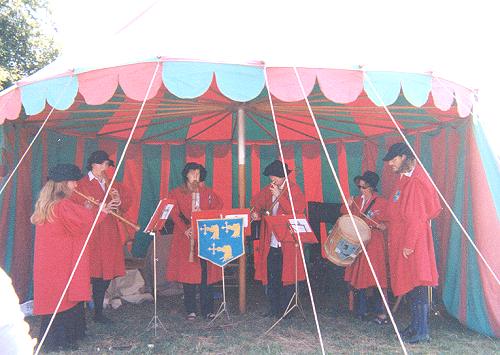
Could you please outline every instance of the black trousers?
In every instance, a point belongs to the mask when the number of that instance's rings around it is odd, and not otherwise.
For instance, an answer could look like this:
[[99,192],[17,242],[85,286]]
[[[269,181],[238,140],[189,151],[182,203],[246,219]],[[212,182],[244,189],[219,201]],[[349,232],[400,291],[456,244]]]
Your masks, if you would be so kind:
[[[47,335],[43,345],[43,350],[48,351],[63,349],[70,349],[76,345],[77,340],[81,339],[85,336],[86,326],[84,307],[84,303],[80,302],[75,306],[65,311],[57,313]],[[41,340],[49,324],[52,315],[43,315],[41,321],[39,340]]]
[[201,285],[183,283],[184,298],[184,302],[186,313],[197,313],[196,296],[198,286],[199,286],[200,298],[200,308],[202,316],[205,317],[209,314],[214,312],[214,303],[213,286],[207,284],[207,260],[200,260],[201,270],[202,268],[201,281]]
[[294,292],[294,285],[283,286],[282,280],[283,262],[283,256],[281,248],[275,248],[271,247],[267,259],[267,275],[268,279],[267,294],[270,306],[270,313],[275,316],[281,316],[284,312]]
[[94,312],[96,316],[102,315],[103,309],[103,304],[105,293],[111,281],[109,280],[105,280],[101,278],[91,278],[94,307]]

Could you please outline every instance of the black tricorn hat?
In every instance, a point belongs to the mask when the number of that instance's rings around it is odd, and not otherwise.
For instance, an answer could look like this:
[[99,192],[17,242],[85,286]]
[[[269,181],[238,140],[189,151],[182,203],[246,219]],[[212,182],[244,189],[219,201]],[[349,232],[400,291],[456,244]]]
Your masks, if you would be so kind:
[[[264,171],[264,175],[267,176],[286,177],[285,176],[283,168],[283,164],[280,160],[276,160],[274,161],[268,165],[266,167]],[[286,163],[284,164],[288,175],[293,171],[289,169],[287,164]]]
[[357,176],[353,179],[357,184],[359,180],[363,180],[364,181],[371,187],[375,190],[380,179],[377,173],[367,170],[361,176]]
[[104,162],[104,161],[108,161],[110,166],[115,166],[114,161],[110,159],[108,153],[104,151],[100,150],[96,151],[94,151],[90,156],[87,161],[87,168],[88,170],[92,170],[92,164],[100,164]]
[[76,181],[80,180],[83,176],[81,171],[76,165],[70,164],[57,164],[56,166],[52,167],[49,171],[47,179],[55,182],[70,181]]
[[386,155],[384,156],[383,161],[389,161],[393,159],[394,157],[399,156],[405,155],[408,157],[413,158],[414,156],[412,152],[408,146],[405,143],[401,142],[400,143],[396,143],[390,146],[390,147]]

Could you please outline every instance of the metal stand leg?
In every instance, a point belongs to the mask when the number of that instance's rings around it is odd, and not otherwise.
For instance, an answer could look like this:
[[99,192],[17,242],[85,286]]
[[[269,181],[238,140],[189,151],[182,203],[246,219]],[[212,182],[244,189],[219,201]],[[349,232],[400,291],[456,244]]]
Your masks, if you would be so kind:
[[298,254],[297,252],[298,246],[296,243],[295,264],[295,290],[293,294],[283,315],[264,333],[267,334],[280,322],[295,308],[299,310],[303,318],[307,321],[305,314],[299,300],[298,283]]
[[226,307],[226,290],[225,286],[224,269],[226,267],[222,267],[222,282],[223,296],[223,300],[220,306],[213,319],[209,322],[209,326],[220,316],[224,313],[226,313],[228,319],[230,319],[230,317]]
[[154,336],[157,337],[157,329],[160,325],[166,333],[168,331],[157,315],[157,267],[156,246],[156,232],[150,232],[149,234],[153,236],[153,278],[154,300],[154,315],[146,328],[146,332],[150,330],[150,329],[154,329]]

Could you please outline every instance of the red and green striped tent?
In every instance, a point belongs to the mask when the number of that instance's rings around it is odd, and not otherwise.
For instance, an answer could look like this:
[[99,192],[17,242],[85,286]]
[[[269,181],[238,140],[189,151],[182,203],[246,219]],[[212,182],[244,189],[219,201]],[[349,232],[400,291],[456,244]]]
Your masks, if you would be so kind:
[[[264,63],[233,64],[157,58],[152,60],[96,69],[82,68],[58,71],[50,67],[0,93],[0,120],[1,174],[6,177],[12,171],[46,119],[45,125],[0,198],[0,264],[10,273],[21,299],[31,296],[33,236],[34,229],[29,220],[37,194],[46,178],[48,167],[61,162],[73,162],[82,167],[88,155],[97,148],[107,150],[116,160],[120,158],[135,119],[140,114],[138,124],[117,176],[133,192],[135,204],[128,215],[144,226],[160,198],[181,182],[180,172],[186,161],[198,161],[208,168],[207,182],[223,197],[226,206],[238,207],[238,168],[237,125],[238,111],[244,115],[246,169],[246,201],[267,182],[262,176],[263,167],[279,156],[278,137],[282,144],[285,160],[294,171],[291,177],[304,189],[308,201],[341,202],[340,193],[326,159],[326,153],[331,158],[340,178],[342,190],[348,195],[355,188],[352,178],[366,169],[376,170],[382,178],[382,194],[387,193],[395,176],[383,167],[381,158],[389,145],[402,139],[389,116],[389,112],[411,143],[442,193],[495,272],[500,270],[499,244],[500,186],[499,165],[484,136],[481,126],[472,113],[475,93],[457,84],[429,74],[316,68],[265,67]],[[446,209],[433,224],[440,278],[440,292],[448,312],[472,329],[493,336],[500,336],[500,288]],[[146,235],[138,233],[133,249],[134,255],[143,256],[150,240]],[[323,151],[313,120],[313,115],[328,150]]]

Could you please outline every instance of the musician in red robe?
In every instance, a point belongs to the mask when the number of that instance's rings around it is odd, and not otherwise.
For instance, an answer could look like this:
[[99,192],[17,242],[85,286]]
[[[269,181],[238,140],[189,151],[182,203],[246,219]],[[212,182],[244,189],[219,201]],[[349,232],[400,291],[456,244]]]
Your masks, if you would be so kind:
[[[73,164],[60,164],[50,169],[47,182],[42,189],[35,206],[35,210],[31,218],[31,222],[36,225],[34,256],[34,314],[42,315],[39,340],[42,338],[54,313],[78,258],[96,215],[96,210],[91,210],[90,203],[85,207],[74,202],[69,198],[82,176],[80,169]],[[76,348],[76,341],[84,337],[85,333],[85,319],[83,301],[89,301],[91,292],[90,285],[89,254],[87,249],[83,254],[69,287],[63,298],[55,318],[44,343],[44,350],[71,349]],[[97,223],[102,222],[111,207],[107,205]]]
[[391,288],[395,296],[406,295],[410,299],[412,318],[410,325],[402,332],[404,340],[410,343],[416,343],[429,340],[428,316],[429,310],[427,286],[438,286],[438,278],[431,227],[431,220],[440,214],[441,206],[437,193],[422,168],[418,165],[412,152],[405,143],[397,143],[392,145],[383,159],[400,178],[393,189],[386,208],[386,218],[388,222],[388,244],[391,278]]
[[191,215],[193,211],[222,209],[223,205],[221,198],[204,184],[207,173],[206,169],[201,164],[190,162],[185,165],[182,173],[184,184],[169,192],[168,198],[175,200],[174,207],[170,215],[174,222],[173,237],[167,262],[166,277],[167,281],[174,281],[183,283],[184,299],[184,304],[187,315],[187,320],[195,320],[197,316],[196,293],[199,286],[200,298],[200,307],[201,315],[207,319],[211,319],[215,316],[213,306],[213,289],[212,284],[222,280],[222,272],[221,268],[198,257],[197,241],[194,240],[191,224]]
[[[371,230],[371,238],[369,242],[365,247],[378,280],[386,298],[387,279],[385,243],[383,231],[387,228],[379,219],[382,212],[385,208],[387,201],[378,195],[377,185],[379,181],[379,177],[375,172],[369,171],[365,171],[363,175],[355,177],[354,180],[360,190],[361,195],[348,199],[349,206],[353,215],[360,217],[367,223]],[[345,274],[344,279],[355,289],[355,313],[358,318],[367,320],[371,310],[376,316],[372,320],[378,324],[386,324],[388,321],[384,306],[380,294],[376,288],[376,282],[368,263],[366,255],[362,251],[353,263],[345,268]],[[369,309],[367,291],[371,289],[374,294],[375,302],[372,302],[373,309]],[[343,205],[340,211],[343,214],[347,214],[347,208]]]
[[[274,234],[271,227],[264,217],[261,224],[259,245],[260,251],[260,258],[255,260],[256,268],[255,279],[260,281],[267,286],[267,292],[270,308],[265,316],[279,317],[283,314],[293,294],[295,279],[295,264],[297,248],[293,242],[281,242],[285,236]],[[292,207],[286,185],[285,172],[281,161],[275,160],[265,168],[264,175],[271,179],[271,183],[251,198],[252,212],[251,216],[252,220],[259,220],[264,213],[272,216],[279,215],[292,215]],[[304,194],[297,185],[289,181],[291,194],[296,214],[303,214],[306,206]],[[297,280],[304,281],[305,275],[301,255],[297,257]],[[286,174],[290,175],[291,171],[285,163]],[[283,234],[288,231],[283,230]]]
[[[89,242],[89,248],[91,277],[94,306],[94,321],[105,324],[113,322],[103,314],[103,304],[105,293],[112,279],[116,277],[125,275],[125,265],[124,256],[122,231],[119,227],[117,218],[109,214],[100,225],[95,228]],[[97,201],[103,201],[108,185],[108,179],[106,172],[114,163],[106,152],[100,150],[92,153],[87,162],[87,175],[79,182],[78,191],[85,195],[90,197]],[[116,211],[126,212],[131,202],[123,186],[115,181],[108,197],[108,202],[112,201]],[[74,194],[73,199],[81,204],[85,203],[85,198]]]

